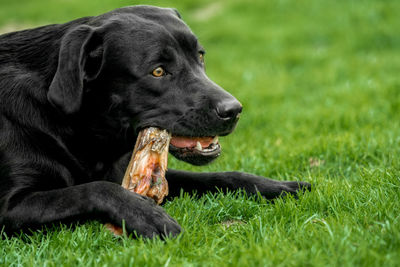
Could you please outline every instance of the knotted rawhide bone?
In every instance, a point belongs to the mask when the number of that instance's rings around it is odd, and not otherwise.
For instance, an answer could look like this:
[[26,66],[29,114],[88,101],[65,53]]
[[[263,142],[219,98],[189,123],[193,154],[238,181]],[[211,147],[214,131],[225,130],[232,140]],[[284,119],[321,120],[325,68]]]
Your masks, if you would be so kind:
[[[122,186],[130,191],[153,198],[158,204],[162,203],[164,197],[168,195],[168,184],[165,178],[165,173],[167,169],[168,151],[171,135],[165,130],[154,127],[150,127],[144,129],[139,132],[133,153],[123,179]],[[121,228],[108,223],[106,227],[117,235],[121,235],[123,231]]]

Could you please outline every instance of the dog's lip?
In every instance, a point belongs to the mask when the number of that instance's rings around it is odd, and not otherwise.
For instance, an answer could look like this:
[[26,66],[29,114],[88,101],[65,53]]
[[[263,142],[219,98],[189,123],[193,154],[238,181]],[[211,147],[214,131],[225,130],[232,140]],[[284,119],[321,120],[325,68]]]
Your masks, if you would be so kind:
[[170,152],[188,156],[193,155],[200,155],[206,157],[210,157],[214,158],[218,157],[221,153],[221,145],[220,147],[218,136],[187,136],[171,133],[171,131],[163,127],[157,126],[142,126],[137,128],[139,129],[137,130],[149,127],[155,127],[166,130],[172,134],[169,147]]
[[174,154],[179,154],[183,156],[188,156],[188,157],[197,155],[205,157],[215,158],[219,156],[221,153],[221,147],[219,143],[214,144],[213,142],[209,147],[205,148],[202,148],[201,150],[196,147],[191,148],[187,147],[181,148],[175,146],[171,144],[169,146],[169,150]]
[[218,136],[212,137],[194,137],[176,136],[172,136],[170,143],[170,149],[184,154],[187,153],[195,153],[200,154],[204,156],[213,156],[217,153],[220,153],[221,148],[219,143]]
[[219,144],[218,143],[218,136],[198,137],[177,136],[173,135],[170,142],[171,145],[177,148],[187,148],[191,149],[192,148],[196,148],[197,150],[201,150],[209,148],[213,145]]

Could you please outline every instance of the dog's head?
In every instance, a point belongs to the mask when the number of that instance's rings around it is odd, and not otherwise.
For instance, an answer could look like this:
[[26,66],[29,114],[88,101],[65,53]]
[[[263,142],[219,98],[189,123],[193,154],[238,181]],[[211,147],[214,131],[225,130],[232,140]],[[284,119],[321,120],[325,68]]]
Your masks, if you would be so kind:
[[131,127],[136,131],[146,127],[153,126],[168,130],[172,135],[170,151],[176,158],[198,165],[208,163],[220,155],[220,147],[217,137],[232,132],[238,120],[242,107],[235,98],[209,79],[205,73],[204,59],[205,51],[194,35],[175,10],[145,6],[138,6],[119,9],[91,19],[84,25],[75,26],[62,38],[57,70],[48,93],[48,99],[53,105],[66,114],[77,116],[84,114],[88,117],[107,113],[108,119],[112,118],[114,127],[126,128]]

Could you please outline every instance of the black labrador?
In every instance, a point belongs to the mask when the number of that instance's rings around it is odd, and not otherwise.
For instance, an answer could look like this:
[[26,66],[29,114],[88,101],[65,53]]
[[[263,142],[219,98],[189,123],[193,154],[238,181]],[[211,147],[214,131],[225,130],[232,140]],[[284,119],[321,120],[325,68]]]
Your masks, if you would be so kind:
[[[151,199],[125,190],[120,184],[139,130],[145,127],[153,126],[168,130],[173,136],[169,151],[178,159],[197,165],[206,164],[218,157],[221,150],[217,137],[227,135],[235,128],[242,106],[235,98],[213,82],[206,76],[204,68],[204,50],[176,10],[147,6],[135,6],[117,9],[99,16],[81,18],[65,24],[53,25],[0,35],[0,229],[11,233],[26,229],[33,229],[55,222],[68,222],[84,220],[97,220],[121,226],[123,221],[128,232],[134,232],[145,237],[175,235],[181,231],[179,224]],[[271,199],[286,193],[295,193],[302,187],[309,189],[309,183],[275,181],[245,173],[233,172],[209,173],[193,173],[182,171],[170,170],[166,173],[170,188],[170,197],[178,196],[181,190],[202,193],[207,191],[244,189],[249,194],[259,193],[266,198]]]

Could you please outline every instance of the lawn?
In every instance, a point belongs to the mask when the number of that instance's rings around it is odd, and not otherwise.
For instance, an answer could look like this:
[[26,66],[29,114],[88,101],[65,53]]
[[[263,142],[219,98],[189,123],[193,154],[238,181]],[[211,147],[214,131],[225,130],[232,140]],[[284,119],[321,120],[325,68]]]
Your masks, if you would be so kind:
[[[208,75],[242,102],[244,110],[237,128],[232,135],[222,138],[223,154],[215,163],[205,167],[194,167],[170,158],[169,167],[198,171],[213,171],[234,170],[250,172],[280,180],[301,180],[313,183],[313,192],[299,194],[299,198],[286,197],[271,203],[255,197],[248,197],[239,192],[194,197],[184,194],[163,206],[182,225],[184,232],[178,238],[165,241],[117,238],[109,234],[99,222],[93,222],[82,225],[56,225],[49,229],[15,237],[4,237],[0,241],[0,266],[57,266],[289,266],[400,266],[400,18],[400,1],[346,0],[331,1],[315,0],[268,0],[237,1],[233,0],[159,1],[142,2],[144,3],[178,8],[186,22],[198,36],[207,51],[206,59]],[[0,0],[0,31],[63,22],[83,16],[99,14],[120,6],[141,3],[137,1],[109,0],[29,0]]]

